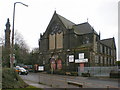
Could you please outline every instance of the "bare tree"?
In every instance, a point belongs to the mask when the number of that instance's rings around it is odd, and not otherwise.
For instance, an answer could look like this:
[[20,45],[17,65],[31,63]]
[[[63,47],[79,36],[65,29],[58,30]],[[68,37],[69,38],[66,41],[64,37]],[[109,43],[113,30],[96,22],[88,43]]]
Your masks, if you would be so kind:
[[0,38],[0,43],[4,44],[5,40],[4,36],[1,35]]
[[21,63],[22,64],[27,63],[29,55],[29,48],[24,39],[22,35],[16,30],[15,35],[15,41],[14,50],[15,56],[17,63]]
[[27,50],[29,50],[29,48],[24,39],[22,35],[23,34],[20,34],[16,29],[15,36],[15,44],[17,44],[21,47],[20,48]]
[[[18,63],[23,64],[28,62],[29,60],[29,48],[24,39],[22,35],[17,31],[15,33],[15,39],[14,37],[15,41],[14,48],[15,59],[17,62]],[[3,57],[3,66],[6,65],[5,59],[6,55],[5,49],[3,44],[3,51],[2,49],[3,54],[2,59]],[[0,44],[1,42],[4,43],[5,41],[4,36],[1,36],[0,39]]]

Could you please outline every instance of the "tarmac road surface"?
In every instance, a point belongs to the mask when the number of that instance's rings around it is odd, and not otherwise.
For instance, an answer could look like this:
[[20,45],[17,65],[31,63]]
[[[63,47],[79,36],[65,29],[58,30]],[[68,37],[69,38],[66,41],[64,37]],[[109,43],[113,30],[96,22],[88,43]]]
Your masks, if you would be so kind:
[[[106,78],[101,78],[87,77],[73,76],[57,75],[51,74],[35,73],[30,73],[27,75],[20,75],[25,82],[31,85],[35,86],[39,88],[41,87],[42,88],[52,88],[50,87],[55,88],[79,88],[79,87],[74,85],[70,85],[67,83],[68,81],[80,83],[83,87],[84,88],[113,88],[117,89],[115,88],[120,88],[120,83],[118,81],[120,80],[116,79]],[[41,82],[40,83],[40,84],[37,83]]]

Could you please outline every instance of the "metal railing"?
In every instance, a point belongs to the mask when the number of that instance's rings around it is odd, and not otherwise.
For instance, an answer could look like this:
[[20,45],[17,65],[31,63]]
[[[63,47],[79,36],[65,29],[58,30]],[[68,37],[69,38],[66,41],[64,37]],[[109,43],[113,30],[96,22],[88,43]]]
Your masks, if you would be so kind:
[[91,76],[109,76],[109,75],[111,71],[115,71],[119,68],[116,66],[113,66],[109,67],[84,67],[84,71],[79,68],[81,67],[78,67],[78,75],[81,76],[83,72],[84,73],[90,73]]

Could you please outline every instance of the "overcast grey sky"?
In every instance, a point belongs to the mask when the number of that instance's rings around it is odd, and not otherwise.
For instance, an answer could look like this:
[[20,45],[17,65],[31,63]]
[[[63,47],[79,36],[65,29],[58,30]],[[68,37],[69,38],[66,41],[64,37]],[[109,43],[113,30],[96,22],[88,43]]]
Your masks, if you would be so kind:
[[[31,49],[37,47],[38,47],[38,40],[41,32],[42,34],[46,29],[50,21],[55,10],[56,10],[57,13],[71,21],[77,24],[79,24],[87,21],[87,17],[88,18],[88,22],[93,26],[95,30],[99,33],[100,30],[101,34],[101,39],[103,39],[115,37],[117,48],[118,46],[118,1],[120,0],[19,0],[21,2],[26,4],[30,6],[28,7],[26,7],[20,4],[18,4],[16,5],[15,26],[15,31],[17,30],[18,32],[22,34],[24,39],[28,45]],[[13,6],[14,2],[19,1],[17,0],[0,0],[0,36],[4,36],[4,31],[7,18],[10,18],[11,27],[12,26],[13,8]]]

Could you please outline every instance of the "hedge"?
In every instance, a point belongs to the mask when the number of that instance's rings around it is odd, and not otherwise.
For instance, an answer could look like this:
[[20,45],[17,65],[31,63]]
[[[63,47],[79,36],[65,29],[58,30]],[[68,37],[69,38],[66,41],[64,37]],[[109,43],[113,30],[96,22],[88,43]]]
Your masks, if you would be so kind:
[[5,89],[18,88],[24,88],[28,86],[20,77],[15,71],[14,69],[7,68],[3,68],[2,71],[2,88]]

